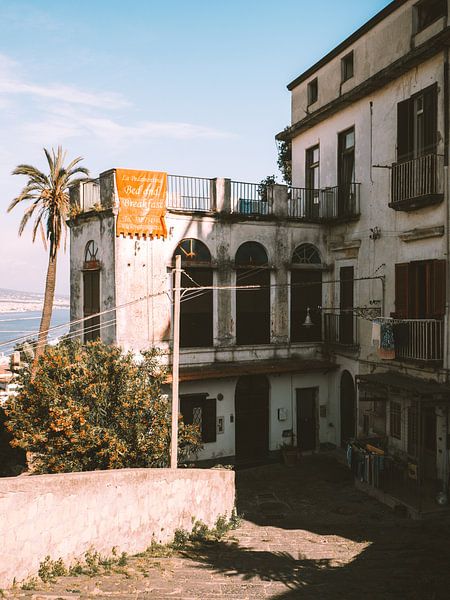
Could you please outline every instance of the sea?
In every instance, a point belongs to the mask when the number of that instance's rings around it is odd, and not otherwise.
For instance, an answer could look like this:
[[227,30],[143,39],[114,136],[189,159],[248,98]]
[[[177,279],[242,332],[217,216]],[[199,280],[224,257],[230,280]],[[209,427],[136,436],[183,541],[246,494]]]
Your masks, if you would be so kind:
[[[41,310],[22,310],[24,311],[4,312],[0,312],[0,353],[7,355],[11,353],[18,342],[31,338],[36,338],[39,329],[41,314]],[[69,328],[70,312],[68,307],[61,308],[55,307],[52,316],[51,326],[62,326],[57,329],[49,332],[49,341],[55,341],[63,335],[68,333]]]

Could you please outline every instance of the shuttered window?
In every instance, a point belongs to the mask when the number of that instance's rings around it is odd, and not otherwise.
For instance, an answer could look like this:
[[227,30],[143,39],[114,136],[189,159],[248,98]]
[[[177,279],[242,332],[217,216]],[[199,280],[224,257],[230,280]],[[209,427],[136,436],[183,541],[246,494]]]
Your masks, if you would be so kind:
[[216,441],[216,398],[207,398],[207,394],[180,395],[180,411],[183,417],[184,423],[189,424],[197,425],[201,434],[202,443],[210,443]]
[[418,94],[413,96],[407,100],[400,102],[397,106],[397,156],[398,162],[408,161],[423,155],[430,154],[436,151],[437,135],[437,83],[426,88]]
[[395,265],[395,317],[399,319],[442,319],[445,313],[446,277],[446,260],[432,260],[430,261],[417,261]]

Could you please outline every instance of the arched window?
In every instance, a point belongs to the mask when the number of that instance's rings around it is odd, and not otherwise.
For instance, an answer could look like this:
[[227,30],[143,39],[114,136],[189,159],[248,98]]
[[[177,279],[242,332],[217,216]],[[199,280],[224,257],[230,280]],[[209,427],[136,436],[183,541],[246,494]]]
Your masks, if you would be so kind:
[[100,312],[100,267],[98,245],[91,239],[86,245],[84,254],[83,277],[83,315],[85,319],[83,322],[84,342],[92,341],[100,337],[100,316],[91,316]]
[[292,259],[292,264],[315,264],[320,265],[322,261],[321,260],[320,254],[317,248],[311,244],[305,243],[299,245],[294,251]]
[[268,259],[266,251],[262,245],[256,242],[246,242],[240,246],[236,254],[235,261],[237,273],[237,286],[258,285],[260,289],[249,290],[241,289],[236,289],[236,341],[238,345],[257,344],[265,344],[270,343],[270,271],[268,267]]
[[[293,251],[291,275],[291,289],[290,332],[291,342],[313,342],[321,340],[322,324],[321,308],[322,302],[322,275],[320,254],[316,247],[310,244],[305,243],[300,245]],[[304,325],[308,312],[313,325],[306,326]]]
[[180,241],[173,256],[180,255],[184,273],[182,273],[181,284],[182,288],[194,288],[186,292],[181,299],[180,316],[180,347],[209,347],[213,345],[213,294],[211,290],[194,291],[197,286],[213,286],[213,272],[211,266],[211,255],[206,245],[197,239],[190,238]]

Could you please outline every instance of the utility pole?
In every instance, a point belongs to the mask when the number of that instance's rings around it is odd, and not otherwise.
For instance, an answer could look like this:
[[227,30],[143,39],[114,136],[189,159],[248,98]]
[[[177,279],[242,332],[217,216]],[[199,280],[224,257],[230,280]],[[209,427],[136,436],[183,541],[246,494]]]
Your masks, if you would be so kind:
[[171,438],[171,457],[170,466],[173,470],[177,468],[178,431],[179,379],[179,352],[180,330],[181,268],[181,255],[175,255],[175,268],[173,318],[173,344],[172,367],[172,415]]

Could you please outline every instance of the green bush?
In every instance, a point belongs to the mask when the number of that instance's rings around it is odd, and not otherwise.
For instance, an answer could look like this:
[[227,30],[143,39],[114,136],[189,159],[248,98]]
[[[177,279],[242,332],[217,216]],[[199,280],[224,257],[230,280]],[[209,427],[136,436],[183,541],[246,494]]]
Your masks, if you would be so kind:
[[[138,364],[131,353],[123,354],[119,348],[96,341],[84,345],[71,341],[47,348],[41,359],[33,381],[29,370],[23,369],[17,379],[21,389],[18,395],[6,404],[7,426],[13,437],[11,444],[33,453],[33,471],[40,473],[50,473],[133,467],[168,467],[170,454],[171,410],[170,403],[161,391],[166,375],[158,360],[158,351],[152,350],[143,352],[143,361]],[[180,417],[179,430],[179,460],[183,461],[201,448],[200,436],[197,427],[184,424]]]

